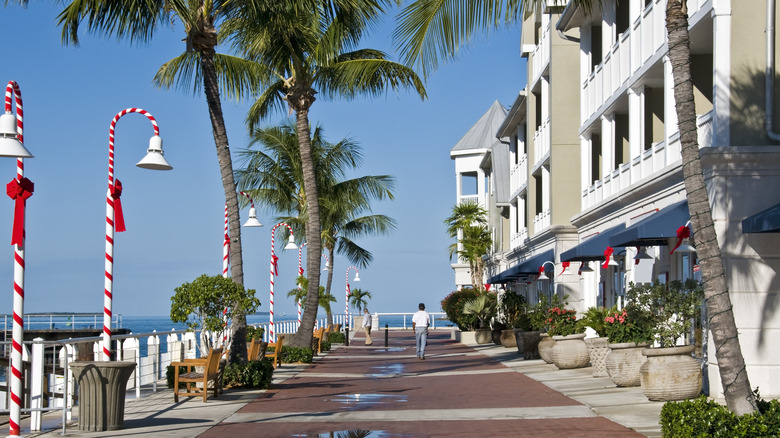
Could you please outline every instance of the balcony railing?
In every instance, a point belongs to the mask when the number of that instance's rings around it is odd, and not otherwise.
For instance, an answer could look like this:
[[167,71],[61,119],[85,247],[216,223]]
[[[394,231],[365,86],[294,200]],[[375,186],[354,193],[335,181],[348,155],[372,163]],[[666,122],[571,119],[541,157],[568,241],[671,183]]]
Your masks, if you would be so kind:
[[510,173],[510,193],[513,197],[517,195],[521,189],[527,185],[528,181],[528,173],[527,154],[523,154],[520,158],[518,163],[511,168]]
[[[681,160],[681,146],[678,132],[669,137],[669,143],[663,142],[654,143],[651,148],[645,151],[639,156],[634,158],[628,163],[624,163],[600,180],[583,190],[582,197],[582,210],[585,210],[622,191],[668,166],[673,165]],[[712,112],[697,117],[697,124],[698,140],[700,147],[707,147],[712,145]]]
[[550,152],[551,135],[550,122],[550,118],[548,117],[542,121],[542,123],[534,134],[534,148],[533,167],[535,168]]
[[550,61],[551,46],[550,29],[550,24],[548,23],[541,30],[541,37],[538,44],[537,44],[532,52],[531,62],[532,70],[532,79],[529,84],[532,86],[539,80],[542,74],[548,66]]
[[533,222],[534,226],[534,232],[538,233],[550,227],[551,223],[551,213],[550,209],[547,209],[535,215]]
[[521,247],[525,243],[528,238],[528,231],[527,227],[524,227],[517,232],[518,233],[513,233],[510,238],[510,242],[511,250]]

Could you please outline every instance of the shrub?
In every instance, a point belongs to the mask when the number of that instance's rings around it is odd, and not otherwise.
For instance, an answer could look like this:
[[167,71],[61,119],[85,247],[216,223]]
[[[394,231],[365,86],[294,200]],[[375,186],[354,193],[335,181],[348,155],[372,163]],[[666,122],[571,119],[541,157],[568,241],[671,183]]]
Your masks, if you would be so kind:
[[264,333],[264,327],[246,326],[246,338],[248,342],[254,339],[257,339],[262,341]]
[[697,399],[677,402],[668,402],[662,407],[660,421],[663,436],[671,438],[705,438],[714,437],[718,438],[747,437],[753,438],[770,437],[777,437],[780,433],[780,404],[777,400],[765,401],[761,400],[756,389],[759,411],[738,417],[726,407],[719,404],[702,396]]
[[344,343],[345,339],[345,334],[342,332],[333,332],[329,333],[329,344],[338,343]]
[[301,347],[295,347],[284,345],[282,348],[282,363],[312,363],[313,359],[313,351],[311,348]]
[[271,385],[273,370],[273,365],[269,359],[262,359],[264,360],[233,363],[226,365],[223,376],[223,387],[238,387],[256,389],[268,389]]
[[629,342],[644,343],[649,342],[652,338],[652,333],[651,326],[643,312],[638,312],[635,307],[628,306],[620,312],[616,311],[612,312],[605,317],[604,330],[604,334],[610,343],[625,343]]
[[460,290],[452,292],[442,300],[441,305],[442,309],[446,314],[448,320],[457,325],[460,330],[465,331],[471,330],[478,325],[478,319],[476,315],[470,315],[464,314],[463,310],[466,302],[476,299],[480,293],[472,288],[464,288]]
[[323,340],[321,344],[321,350],[324,351],[330,351],[331,349],[331,344],[330,340]]
[[584,331],[584,326],[578,323],[575,310],[563,308],[557,306],[548,310],[548,318],[547,323],[549,324],[548,333],[551,336],[557,335],[560,336],[566,336]]

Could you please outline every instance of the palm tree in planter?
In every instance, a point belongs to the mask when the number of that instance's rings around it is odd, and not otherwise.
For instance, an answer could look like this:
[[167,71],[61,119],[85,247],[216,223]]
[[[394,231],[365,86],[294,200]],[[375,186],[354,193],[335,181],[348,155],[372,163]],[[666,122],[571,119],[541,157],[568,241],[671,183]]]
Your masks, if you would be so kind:
[[[730,410],[738,415],[755,412],[757,408],[756,399],[750,384],[742,352],[713,219],[707,188],[704,180],[698,143],[695,102],[693,92],[687,0],[666,0],[666,20],[668,55],[672,69],[674,88],[674,98],[681,144],[683,174],[693,233],[696,237],[696,245],[702,276],[710,327],[725,399]],[[394,34],[404,62],[410,66],[419,65],[425,77],[442,62],[455,59],[461,46],[470,42],[476,34],[507,25],[522,22],[525,12],[539,10],[543,2],[538,0],[442,0],[434,2],[427,0],[417,0],[406,6],[399,16],[400,22]],[[594,4],[601,4],[603,0],[573,0],[573,5],[589,14]]]
[[455,255],[469,264],[473,290],[484,291],[484,262],[482,258],[490,249],[492,245],[492,237],[487,227],[487,211],[476,203],[472,202],[464,202],[454,206],[451,215],[445,220],[448,235],[452,238],[458,238],[458,241],[449,246],[450,260]]
[[372,298],[371,292],[367,290],[363,290],[359,288],[356,288],[351,291],[349,298],[352,307],[356,308],[359,314],[362,314],[364,308],[366,308],[368,300]]
[[491,342],[491,331],[489,326],[489,322],[496,314],[496,302],[494,294],[491,294],[483,292],[476,298],[465,303],[463,310],[463,314],[473,315],[477,317],[479,324],[475,331],[476,342],[480,344],[486,344]]
[[[390,89],[413,88],[423,99],[427,96],[422,81],[411,68],[388,60],[382,51],[356,48],[359,41],[380,17],[389,1],[325,2],[311,1],[309,7],[302,7],[296,2],[267,2],[246,0],[238,3],[233,10],[234,19],[225,24],[230,30],[235,46],[239,52],[267,68],[266,81],[270,84],[251,107],[247,117],[251,130],[263,118],[278,110],[287,110],[295,113],[308,218],[306,222],[307,262],[310,283],[307,292],[308,302],[318,302],[322,245],[320,201],[314,160],[312,154],[309,112],[317,97],[350,99],[363,95],[379,95]],[[304,347],[311,345],[317,310],[316,304],[305,308],[300,327],[291,340],[291,346]]]

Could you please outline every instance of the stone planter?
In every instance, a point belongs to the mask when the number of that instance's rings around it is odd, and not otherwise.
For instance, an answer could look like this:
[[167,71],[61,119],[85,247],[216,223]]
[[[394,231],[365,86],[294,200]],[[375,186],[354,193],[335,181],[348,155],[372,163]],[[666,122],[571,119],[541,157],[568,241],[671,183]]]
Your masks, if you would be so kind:
[[93,431],[119,430],[123,428],[125,397],[127,382],[137,366],[134,362],[77,361],[70,363],[70,367],[78,384],[79,403],[78,430]]
[[477,344],[488,344],[492,342],[492,337],[490,329],[475,329],[475,339]]
[[640,385],[640,375],[639,370],[645,360],[642,351],[649,344],[638,344],[632,342],[628,343],[607,344],[611,350],[606,359],[606,368],[610,378],[615,385],[621,387],[634,387]]
[[553,336],[555,343],[552,349],[552,360],[558,369],[572,369],[586,367],[590,361],[587,347],[584,341],[585,335],[583,332],[582,334],[573,334],[565,336]]
[[517,343],[516,338],[513,329],[509,329],[505,330],[502,330],[500,337],[500,341],[503,346],[507,348],[517,348]]
[[518,353],[523,354],[524,360],[540,359],[538,346],[541,339],[542,331],[526,331],[519,329],[514,329]]
[[640,367],[641,383],[644,394],[650,401],[675,401],[695,398],[700,394],[702,385],[702,373],[700,364],[692,355],[695,347],[693,345],[664,348],[655,348],[643,349],[642,354],[647,357],[645,363]]
[[608,339],[605,337],[595,337],[593,338],[587,338],[584,340],[586,344],[590,358],[590,362],[592,366],[592,377],[607,377],[609,376],[606,369],[606,359],[611,350],[608,346]]
[[496,345],[502,345],[501,336],[503,330],[501,329],[491,329],[491,336],[492,342]]
[[555,342],[552,337],[551,337],[545,333],[540,333],[540,340],[538,346],[539,357],[547,363],[553,363],[551,353]]

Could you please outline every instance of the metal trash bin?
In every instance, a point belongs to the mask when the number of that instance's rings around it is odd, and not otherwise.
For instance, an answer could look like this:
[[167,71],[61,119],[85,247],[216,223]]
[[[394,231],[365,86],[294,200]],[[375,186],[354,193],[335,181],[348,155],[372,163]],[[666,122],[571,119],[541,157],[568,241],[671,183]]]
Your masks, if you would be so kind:
[[135,362],[76,361],[69,364],[71,369],[78,384],[79,402],[78,429],[86,431],[96,431],[117,430],[123,428],[126,386],[129,379],[136,367]]

